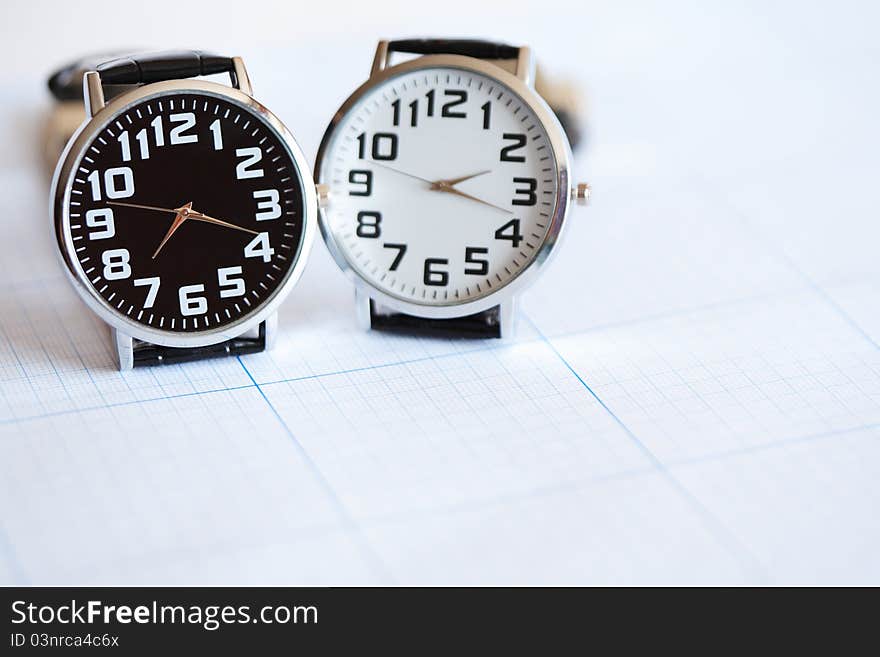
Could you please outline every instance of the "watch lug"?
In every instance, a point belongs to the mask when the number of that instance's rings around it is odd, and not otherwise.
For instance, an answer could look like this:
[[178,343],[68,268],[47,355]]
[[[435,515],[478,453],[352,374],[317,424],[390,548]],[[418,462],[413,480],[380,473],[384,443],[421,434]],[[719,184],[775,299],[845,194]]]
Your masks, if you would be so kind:
[[371,78],[386,68],[388,61],[388,52],[389,40],[380,40],[377,45],[376,51],[374,57],[370,74]]
[[230,74],[232,86],[237,89],[248,95],[252,95],[252,85],[246,68],[242,58],[237,56],[232,58],[233,69]]
[[278,313],[276,312],[268,316],[264,321],[264,346],[265,350],[269,350],[275,347],[278,331]]
[[371,330],[371,301],[370,297],[359,289],[355,289],[355,304],[356,322],[359,328],[363,330]]
[[321,208],[326,208],[329,204],[330,193],[330,189],[329,185],[321,183],[317,183],[316,186],[316,190],[318,201],[318,206]]
[[100,75],[97,71],[87,71],[83,77],[83,88],[84,104],[88,117],[90,118],[97,114],[105,105],[105,100]]
[[527,46],[520,47],[516,64],[515,75],[526,84],[531,87],[534,87],[535,75],[536,68],[535,59],[532,54],[531,48]]
[[134,363],[134,346],[132,337],[121,332],[117,329],[113,328],[111,330],[118,357],[118,366],[120,371],[128,371],[133,369]]
[[499,312],[498,317],[500,338],[506,338],[514,337],[517,315],[518,301],[515,296],[499,304]]

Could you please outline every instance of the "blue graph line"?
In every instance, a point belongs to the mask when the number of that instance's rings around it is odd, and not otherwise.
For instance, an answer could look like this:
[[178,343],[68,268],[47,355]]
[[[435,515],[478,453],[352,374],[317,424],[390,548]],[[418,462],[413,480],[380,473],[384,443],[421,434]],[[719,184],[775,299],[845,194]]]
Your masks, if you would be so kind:
[[760,562],[732,533],[721,521],[717,518],[676,478],[668,470],[662,462],[611,409],[586,382],[549,339],[546,338],[536,324],[524,314],[523,317],[543,339],[547,345],[584,388],[609,415],[612,419],[625,433],[652,465],[701,518],[706,526],[724,548],[740,561],[745,570],[756,580],[765,582],[770,579]]
[[728,196],[720,191],[710,180],[700,176],[708,189],[715,189],[718,196],[723,198],[728,208],[744,230],[757,243],[772,257],[776,258],[802,280],[809,289],[832,308],[844,322],[859,334],[876,349],[880,349],[880,344],[853,319],[851,315],[847,312],[786,253],[784,248],[780,246],[759,227],[755,226],[752,220],[731,203]]
[[386,583],[394,583],[394,579],[389,570],[376,552],[369,544],[362,531],[337,495],[331,484],[300,442],[276,408],[256,381],[242,360],[240,355],[237,360],[276,418],[290,439],[302,459],[312,473],[332,504],[343,524],[355,540],[364,557],[382,581]]

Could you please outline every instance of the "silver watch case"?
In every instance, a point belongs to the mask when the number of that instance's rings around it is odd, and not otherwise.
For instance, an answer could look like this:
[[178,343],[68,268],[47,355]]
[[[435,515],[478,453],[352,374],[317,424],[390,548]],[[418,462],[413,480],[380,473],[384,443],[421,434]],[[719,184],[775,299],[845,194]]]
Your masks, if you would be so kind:
[[[438,67],[454,68],[478,73],[496,79],[516,94],[534,112],[545,128],[557,166],[557,198],[548,232],[532,263],[505,286],[479,299],[456,304],[430,305],[401,299],[377,288],[364,278],[347,260],[330,227],[326,207],[319,208],[319,223],[325,243],[337,264],[354,283],[358,300],[372,299],[386,309],[414,316],[435,319],[462,317],[477,313],[499,306],[504,310],[513,308],[515,296],[534,282],[548,262],[561,237],[568,211],[572,185],[571,181],[572,157],[570,145],[562,127],[554,113],[544,99],[535,91],[530,83],[488,61],[457,55],[426,55],[399,64],[378,70],[348,98],[334,116],[322,139],[318,152],[314,171],[319,183],[326,182],[320,179],[322,162],[336,128],[362,97],[378,85],[393,77],[415,70]],[[507,334],[506,327],[502,327],[502,333]],[[331,204],[334,191],[331,187]]]
[[[52,224],[64,269],[77,292],[91,310],[119,333],[153,344],[171,347],[201,347],[233,339],[255,328],[274,313],[299,280],[305,268],[316,230],[317,197],[313,180],[306,158],[291,134],[276,116],[253,98],[238,89],[209,81],[184,79],[151,83],[123,93],[103,106],[82,124],[67,143],[54,173],[50,195]],[[90,284],[77,258],[69,229],[69,205],[72,177],[90,142],[127,107],[146,98],[176,92],[193,91],[219,97],[244,106],[262,116],[285,144],[297,168],[302,182],[304,203],[304,233],[297,261],[271,297],[255,311],[228,325],[192,333],[175,333],[146,326],[131,319],[106,302]],[[89,79],[84,79],[86,110],[90,114]]]

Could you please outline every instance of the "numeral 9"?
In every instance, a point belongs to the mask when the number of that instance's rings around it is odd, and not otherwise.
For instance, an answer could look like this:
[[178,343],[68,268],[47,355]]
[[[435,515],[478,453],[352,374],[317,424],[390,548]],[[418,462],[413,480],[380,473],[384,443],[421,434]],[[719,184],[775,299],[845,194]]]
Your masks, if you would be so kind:
[[89,233],[89,239],[94,240],[107,239],[115,236],[115,225],[113,211],[109,208],[87,210],[85,217],[86,227],[100,229]]
[[350,170],[348,178],[349,182],[355,185],[362,185],[363,189],[358,191],[352,190],[348,191],[350,196],[362,196],[366,197],[371,195],[372,191],[372,172],[367,170]]

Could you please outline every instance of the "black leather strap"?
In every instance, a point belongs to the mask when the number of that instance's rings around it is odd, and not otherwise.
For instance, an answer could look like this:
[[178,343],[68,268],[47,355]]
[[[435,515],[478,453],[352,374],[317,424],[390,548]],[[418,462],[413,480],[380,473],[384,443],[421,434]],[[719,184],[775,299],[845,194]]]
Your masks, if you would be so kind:
[[388,45],[388,53],[397,52],[415,54],[450,54],[468,56],[483,59],[516,59],[519,54],[519,48],[505,44],[483,40],[467,39],[432,39],[406,39],[390,41]]
[[[519,47],[485,40],[464,39],[420,38],[395,40],[388,43],[388,53],[394,52],[420,55],[439,54],[447,54],[467,56],[481,59],[494,60],[509,60],[516,59],[519,55]],[[582,136],[580,121],[567,109],[556,106],[551,106],[560,122],[573,149],[580,143]]]
[[48,85],[51,92],[58,100],[73,100],[82,98],[82,77],[86,71],[93,70],[99,71],[103,85],[138,85],[167,80],[178,79],[233,72],[232,58],[191,50],[189,51],[166,51],[140,54],[92,56],[78,60],[59,70],[49,78]]
[[374,329],[400,333],[428,335],[438,337],[461,338],[501,338],[499,315],[499,308],[495,307],[480,313],[460,317],[444,319],[432,319],[413,316],[400,313],[378,313],[375,304],[371,299],[370,304],[371,327]]
[[254,338],[240,337],[216,344],[201,347],[183,348],[168,347],[137,341],[134,350],[134,367],[166,364],[176,364],[211,358],[230,356],[237,356],[261,352],[265,350],[266,339],[265,322],[259,324],[259,335]]

